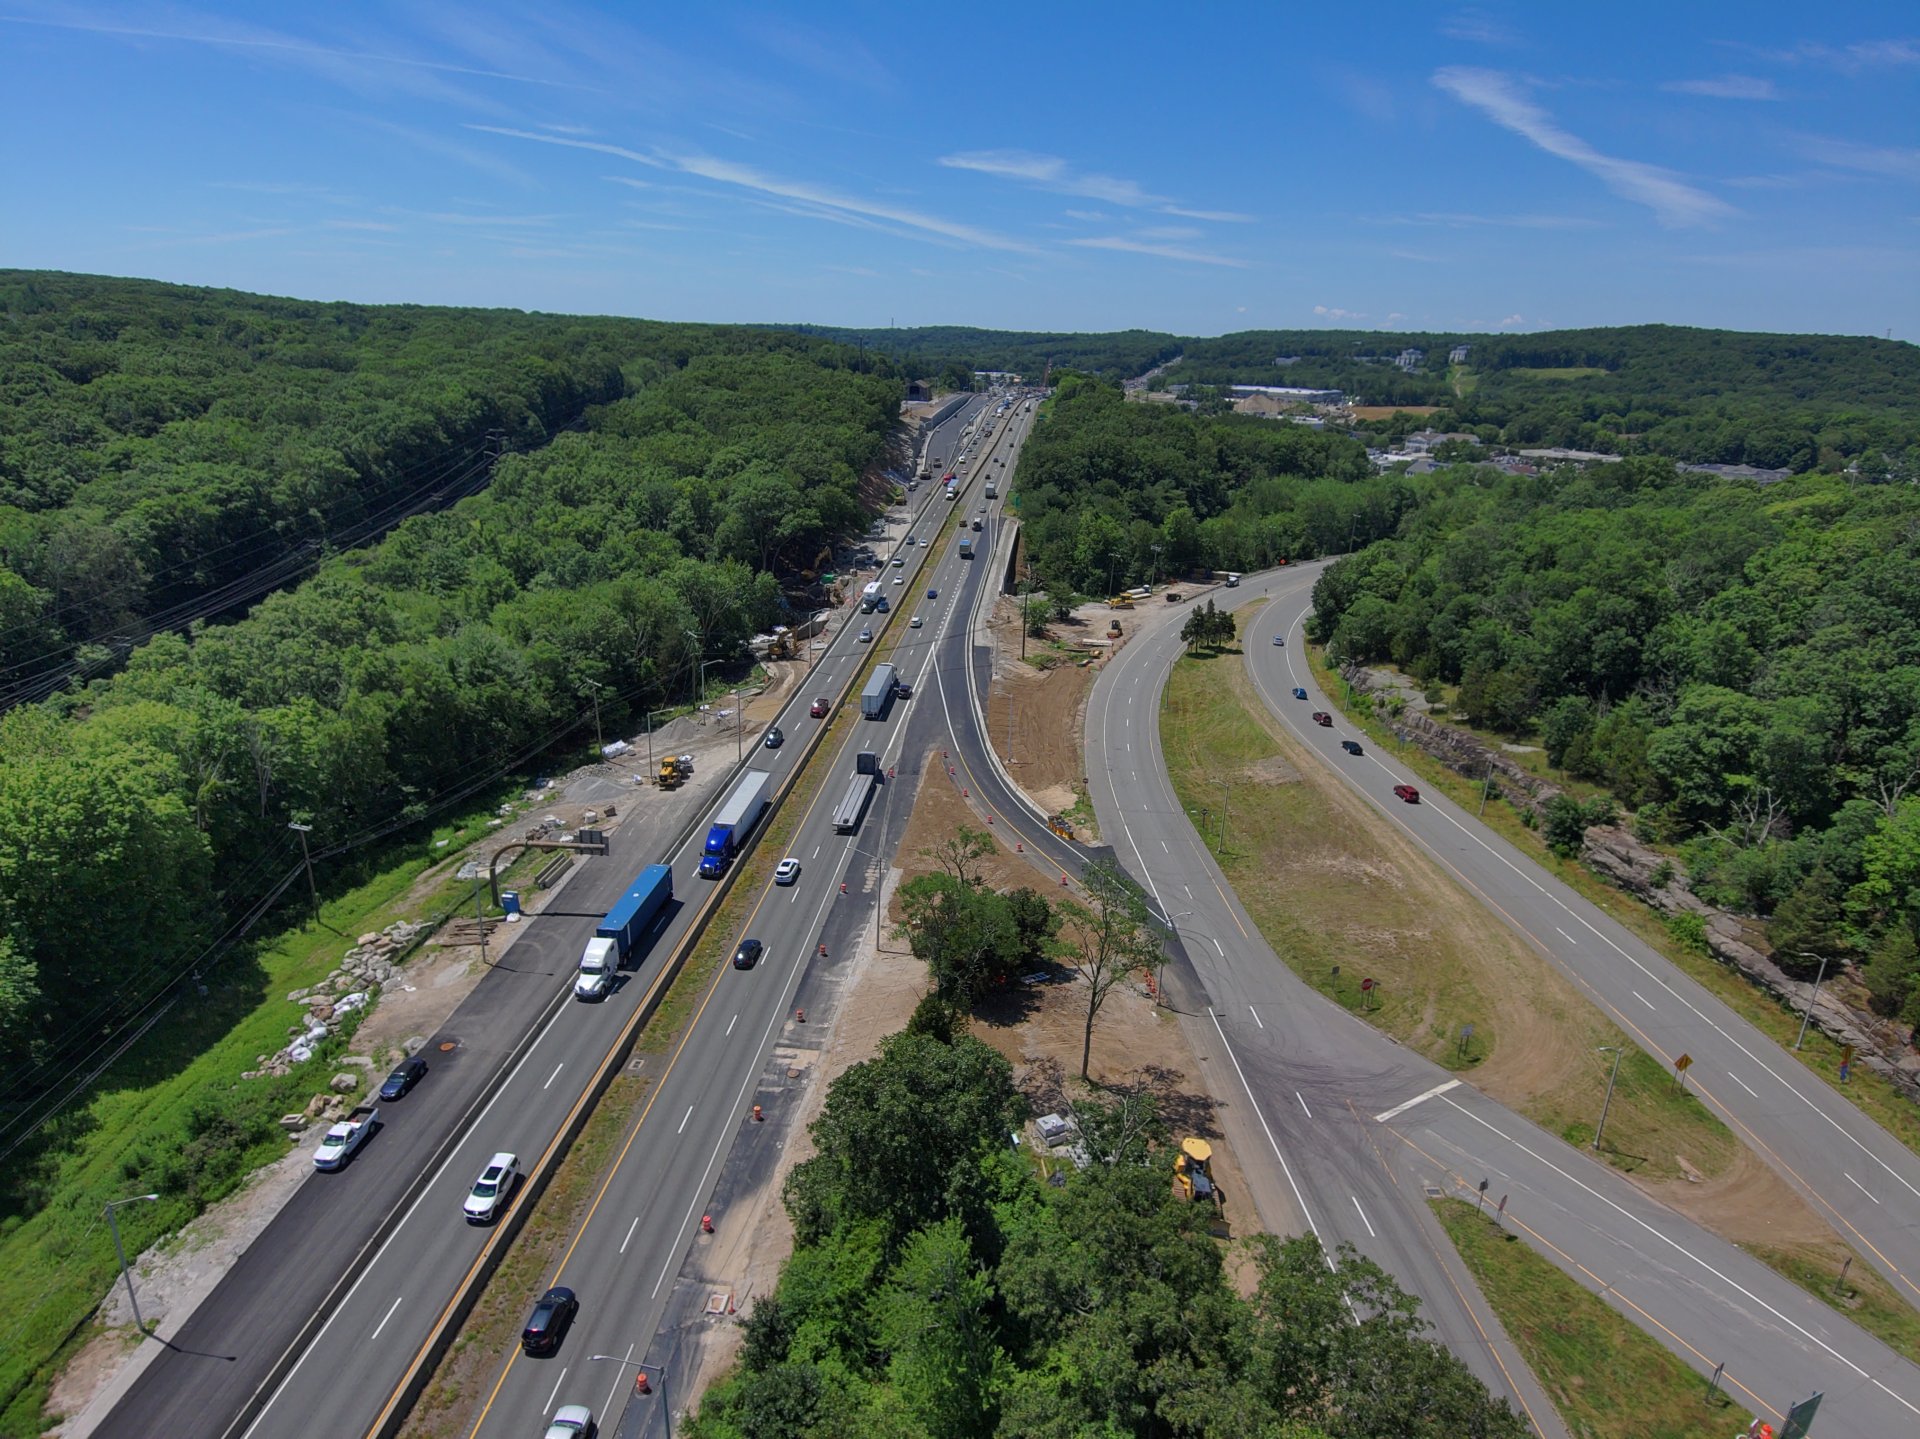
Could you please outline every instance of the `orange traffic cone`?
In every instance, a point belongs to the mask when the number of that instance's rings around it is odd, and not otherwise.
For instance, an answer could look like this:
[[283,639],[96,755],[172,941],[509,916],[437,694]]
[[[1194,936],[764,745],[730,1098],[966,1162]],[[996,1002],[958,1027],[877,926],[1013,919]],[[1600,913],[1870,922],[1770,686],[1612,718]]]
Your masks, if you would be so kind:
[[795,1015],[795,1019],[797,1023],[805,1024],[805,1013],[804,1008],[796,1008]]
[[713,1222],[710,1214],[703,1214],[701,1221],[701,1229],[703,1234],[714,1234],[714,1229]]
[[752,1105],[752,1119],[757,1122],[762,1122],[764,1119],[762,1108],[759,1104]]
[[636,1374],[634,1389],[636,1395],[650,1395],[652,1391],[648,1378],[644,1370],[639,1370]]

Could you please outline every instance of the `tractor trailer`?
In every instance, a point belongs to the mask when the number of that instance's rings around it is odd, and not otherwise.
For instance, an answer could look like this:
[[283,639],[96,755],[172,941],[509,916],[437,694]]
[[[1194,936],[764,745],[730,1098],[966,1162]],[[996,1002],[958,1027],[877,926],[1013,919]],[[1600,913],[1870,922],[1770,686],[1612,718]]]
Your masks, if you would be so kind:
[[871,720],[881,720],[885,718],[895,694],[898,678],[897,667],[890,663],[880,663],[874,670],[861,695],[860,708],[863,718]]
[[671,869],[662,863],[647,866],[603,919],[579,960],[575,997],[588,1001],[603,998],[611,987],[615,974],[632,956],[642,936],[673,895]]
[[730,863],[744,846],[745,840],[763,815],[768,805],[769,773],[749,769],[715,816],[706,838],[698,870],[700,877],[718,879],[724,875]]

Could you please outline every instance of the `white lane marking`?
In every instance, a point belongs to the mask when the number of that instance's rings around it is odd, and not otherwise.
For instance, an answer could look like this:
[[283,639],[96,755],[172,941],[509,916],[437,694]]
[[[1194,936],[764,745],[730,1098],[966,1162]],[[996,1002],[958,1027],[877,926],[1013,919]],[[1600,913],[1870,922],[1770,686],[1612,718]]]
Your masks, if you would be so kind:
[[1182,888],[1188,898],[1192,898],[1191,888],[1183,884]]
[[687,1110],[680,1124],[676,1130],[676,1134],[683,1133],[687,1123],[690,1118],[695,1106],[690,1105]]
[[740,1016],[737,1012],[730,1020],[726,1030],[722,1038],[730,1036]]
[[1350,1196],[1354,1206],[1371,1238],[1377,1238],[1377,1235],[1358,1200],[1357,1196]]
[[1300,1092],[1296,1091],[1296,1098],[1300,1105],[1303,1111],[1309,1119],[1313,1118],[1312,1113]]
[[617,1252],[624,1255],[637,1228],[639,1216],[636,1214]]
[[397,1296],[378,1324],[369,1335],[369,1339],[377,1339],[387,1323],[403,1301],[404,1296]]
[[1850,1174],[1843,1171],[1843,1176],[1873,1202],[1879,1204],[1879,1200]]
[[1630,990],[1631,994],[1650,1010],[1655,1010],[1656,1007],[1636,990]]
[[1628,1221],[1692,1261],[1752,1304],[1798,1334],[1859,1377],[1868,1380],[1915,1415],[1920,1417],[1920,1407],[1909,1402],[1831,1346],[1675,1240],[1516,1138],[1507,1134],[1489,1121],[1451,1100],[1447,1104],[1466,1118],[1488,1130],[1568,1182],[1573,1184]]
[[1163,851],[1164,852],[1170,853],[1170,848],[1167,842],[1164,840],[1162,841]]
[[1563,929],[1556,925],[1554,929],[1569,943],[1577,943],[1574,937]]
[[543,1407],[543,1412],[551,1412],[561,1384],[565,1379],[568,1369],[563,1368],[557,1378],[548,1399]]
[[820,852],[821,846],[817,845],[810,856],[810,859],[817,858]]
[[[1210,1010],[1209,1015],[1215,1025],[1216,1031],[1260,1123],[1292,1190],[1300,1211],[1318,1240],[1322,1237],[1287,1162],[1231,1046],[1226,1037],[1217,1014]],[[1336,1270],[1330,1254],[1325,1253],[1325,1246],[1322,1238],[1323,1255],[1331,1272]]]
[[1260,1019],[1258,1014],[1253,1005],[1249,1004],[1249,1010],[1257,1025],[1260,1029],[1264,1030],[1264,1024]]
[[618,1366],[607,1398],[599,1411],[604,1415],[614,1412],[619,1389],[624,1384],[629,1382],[626,1377],[627,1369],[631,1367],[631,1357],[635,1346],[630,1344],[625,1356],[625,1362]]
[[1728,1077],[1738,1084],[1757,1100],[1758,1096],[1756,1092],[1736,1075],[1729,1072]]
[[1392,1108],[1375,1115],[1376,1122],[1386,1122],[1430,1099],[1444,1094],[1458,1086],[1460,1081],[1450,1080],[1427,1090]]
[[546,1083],[542,1087],[543,1092],[550,1087],[553,1082],[559,1075],[566,1065],[564,1061],[558,1064]]

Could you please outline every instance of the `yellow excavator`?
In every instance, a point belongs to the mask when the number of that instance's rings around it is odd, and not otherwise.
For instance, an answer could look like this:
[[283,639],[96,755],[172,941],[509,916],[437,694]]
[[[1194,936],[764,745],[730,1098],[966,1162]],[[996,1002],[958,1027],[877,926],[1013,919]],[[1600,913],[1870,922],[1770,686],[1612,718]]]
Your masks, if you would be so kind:
[[1175,1180],[1183,1198],[1191,1202],[1206,1202],[1216,1209],[1218,1222],[1225,1223],[1225,1200],[1211,1174],[1212,1146],[1206,1141],[1195,1136],[1181,1140],[1180,1152],[1175,1161]]

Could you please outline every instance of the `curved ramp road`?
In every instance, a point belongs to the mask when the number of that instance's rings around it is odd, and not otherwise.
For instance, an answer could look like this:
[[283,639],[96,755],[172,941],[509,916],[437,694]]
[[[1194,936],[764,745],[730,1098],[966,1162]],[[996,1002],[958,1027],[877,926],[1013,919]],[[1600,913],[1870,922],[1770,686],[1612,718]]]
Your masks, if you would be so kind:
[[[1445,1246],[1427,1213],[1427,1192],[1471,1195],[1485,1178],[1491,1202],[1506,1196],[1508,1223],[1704,1374],[1724,1361],[1726,1392],[1758,1412],[1776,1411],[1816,1390],[1825,1391],[1821,1433],[1880,1436],[1920,1431],[1920,1370],[1738,1250],[1646,1198],[1630,1182],[1395,1044],[1296,980],[1245,915],[1172,794],[1159,751],[1158,691],[1181,648],[1175,630],[1165,627],[1136,637],[1100,678],[1088,708],[1089,773],[1101,822],[1129,869],[1145,878],[1163,913],[1176,919],[1207,1016],[1291,1182],[1299,1212],[1326,1243],[1352,1242],[1420,1294],[1443,1339],[1485,1375],[1486,1359],[1476,1360],[1471,1305],[1451,1290],[1434,1251]],[[1269,643],[1281,622],[1295,626],[1310,601],[1311,570],[1255,578],[1214,598],[1235,606],[1271,594],[1277,602],[1253,622],[1246,654],[1278,710],[1332,764],[1353,764],[1339,746],[1344,731],[1313,726],[1307,716],[1326,701],[1292,699],[1295,683],[1313,690],[1311,676],[1279,668],[1296,653]],[[1390,789],[1405,777],[1384,766],[1362,780],[1392,820],[1432,821],[1428,806],[1402,806]],[[1804,1121],[1776,1116],[1769,1127],[1786,1131]]]

